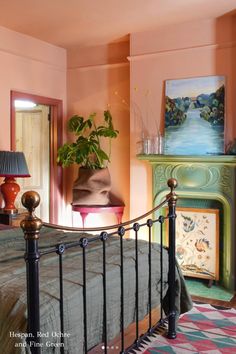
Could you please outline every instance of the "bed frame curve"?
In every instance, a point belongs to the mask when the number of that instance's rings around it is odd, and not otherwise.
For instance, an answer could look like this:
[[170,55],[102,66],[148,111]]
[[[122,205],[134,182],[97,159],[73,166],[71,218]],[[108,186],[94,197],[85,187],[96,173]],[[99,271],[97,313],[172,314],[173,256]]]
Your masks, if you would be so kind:
[[[155,331],[157,327],[164,323],[162,316],[162,302],[161,305],[161,318],[159,322],[153,326],[151,316],[151,291],[149,288],[149,326],[148,331],[140,336],[139,330],[138,307],[138,239],[139,229],[143,227],[148,228],[149,238],[149,252],[148,256],[149,260],[149,285],[151,282],[151,247],[152,228],[155,223],[160,223],[160,237],[161,251],[163,246],[163,222],[168,219],[168,252],[169,256],[168,275],[169,312],[167,317],[168,323],[167,337],[172,339],[176,338],[176,323],[175,296],[176,263],[175,259],[176,207],[177,197],[175,190],[178,184],[175,178],[171,178],[166,182],[171,191],[166,195],[165,200],[153,209],[139,217],[123,223],[106,227],[90,228],[82,228],[66,227],[42,222],[34,213],[35,209],[40,204],[40,198],[38,194],[32,191],[24,193],[22,197],[22,203],[29,213],[21,223],[21,227],[24,233],[24,237],[26,241],[25,260],[26,264],[27,296],[27,320],[28,322],[27,333],[30,333],[30,341],[35,344],[29,348],[31,352],[37,354],[41,353],[40,342],[40,308],[39,279],[40,259],[45,253],[57,253],[59,258],[60,301],[59,302],[61,333],[64,333],[63,304],[63,279],[62,258],[65,251],[71,247],[81,247],[82,251],[84,268],[83,269],[83,299],[84,321],[84,354],[88,353],[87,340],[86,295],[86,249],[89,244],[100,239],[103,244],[103,288],[104,310],[103,324],[104,328],[104,354],[108,353],[108,347],[106,321],[106,240],[116,234],[120,239],[121,296],[120,323],[120,333],[121,339],[120,354],[125,354],[133,352],[132,350],[139,349],[145,339]],[[123,238],[127,230],[133,230],[135,234],[136,274],[136,337],[132,345],[125,349],[124,332],[124,300],[123,263]],[[67,244],[65,243],[56,245],[47,251],[40,251],[39,243],[40,237],[40,230],[43,225],[49,227],[68,231],[89,232],[96,232],[99,233],[92,238],[81,237],[77,242]],[[140,221],[165,206],[168,205],[168,216],[158,216],[155,220],[150,218],[141,224]],[[60,351],[64,354],[64,339],[62,336],[61,341],[62,345]]]

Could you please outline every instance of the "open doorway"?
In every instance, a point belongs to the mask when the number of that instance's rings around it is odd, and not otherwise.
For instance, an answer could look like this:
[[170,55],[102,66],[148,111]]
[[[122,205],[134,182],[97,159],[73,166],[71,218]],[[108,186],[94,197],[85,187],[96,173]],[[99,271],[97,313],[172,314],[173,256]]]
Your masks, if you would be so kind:
[[44,221],[49,222],[49,213],[50,207],[49,203],[50,199],[50,124],[50,106],[44,105],[38,105],[34,103],[35,106],[31,107],[27,107],[27,101],[19,100],[15,100],[15,150],[24,152],[31,177],[17,180],[20,187],[20,192],[18,195],[15,203],[17,208],[20,209],[21,205],[21,197],[24,192],[31,190],[38,192],[41,198],[41,202],[37,210],[37,216]]
[[[22,193],[27,190],[35,190],[41,195],[41,202],[37,214],[43,221],[48,222],[58,223],[58,205],[61,205],[62,187],[62,173],[61,168],[56,164],[57,150],[59,145],[61,145],[62,137],[62,101],[45,97],[11,91],[11,150],[24,151],[31,176],[31,178],[20,181]],[[32,106],[27,108],[24,101],[31,102]],[[16,101],[22,103],[22,107],[16,108]]]

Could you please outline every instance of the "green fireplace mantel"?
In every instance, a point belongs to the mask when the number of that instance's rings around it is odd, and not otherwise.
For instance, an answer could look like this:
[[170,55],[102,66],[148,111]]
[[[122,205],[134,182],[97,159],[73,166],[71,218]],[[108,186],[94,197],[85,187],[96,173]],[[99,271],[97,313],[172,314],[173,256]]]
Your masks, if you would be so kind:
[[178,186],[176,191],[181,201],[185,201],[187,207],[190,200],[216,201],[220,207],[220,220],[221,226],[220,231],[220,266],[221,282],[226,288],[236,290],[236,268],[235,264],[236,244],[235,236],[236,226],[235,214],[236,210],[236,156],[232,155],[210,155],[198,156],[180,155],[176,156],[172,155],[137,155],[138,160],[146,161],[152,165],[153,181],[153,204],[158,205],[163,199],[168,192],[168,188],[166,182],[169,178],[176,178],[178,182]]
[[204,155],[200,156],[196,155],[152,155],[140,154],[136,157],[141,160],[146,160],[150,162],[150,163],[163,162],[194,162],[215,163],[221,163],[223,162],[228,163],[232,163],[236,164],[236,155]]

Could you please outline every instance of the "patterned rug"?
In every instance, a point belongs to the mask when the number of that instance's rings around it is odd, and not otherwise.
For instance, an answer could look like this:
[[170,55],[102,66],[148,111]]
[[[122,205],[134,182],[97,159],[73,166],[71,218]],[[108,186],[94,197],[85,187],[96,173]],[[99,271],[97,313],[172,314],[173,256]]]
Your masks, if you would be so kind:
[[207,304],[195,304],[193,309],[181,317],[178,324],[177,338],[171,340],[165,337],[165,335],[157,335],[142,351],[143,354],[170,353],[185,354],[194,353],[206,353],[210,354],[227,353],[231,354],[236,353],[236,309],[217,308]]

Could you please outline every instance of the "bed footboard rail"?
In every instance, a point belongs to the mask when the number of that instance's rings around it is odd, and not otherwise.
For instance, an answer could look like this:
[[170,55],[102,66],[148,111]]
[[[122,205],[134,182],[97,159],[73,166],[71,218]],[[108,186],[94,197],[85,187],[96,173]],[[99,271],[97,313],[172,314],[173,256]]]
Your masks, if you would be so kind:
[[169,240],[169,281],[168,279],[169,285],[169,309],[168,334],[168,338],[172,339],[176,339],[176,316],[177,316],[175,308],[175,295],[176,263],[176,209],[177,197],[174,190],[177,186],[177,181],[173,179],[168,181],[168,185],[171,189],[169,196],[168,202],[169,234],[168,236]]
[[34,213],[35,208],[39,205],[40,201],[40,197],[33,192],[25,194],[22,198],[23,205],[27,206],[29,214],[21,223],[21,226],[24,232],[24,237],[26,241],[26,250],[25,254],[26,270],[27,292],[27,308],[28,320],[27,333],[28,335],[26,340],[28,345],[31,349],[31,352],[37,354],[41,353],[39,336],[40,330],[40,312],[39,289],[39,263],[40,255],[39,251],[38,244],[39,233],[42,226],[42,222]]
[[[103,338],[102,349],[105,354],[109,352],[107,317],[107,240],[113,236],[118,236],[119,240],[120,274],[120,339],[119,354],[125,354],[130,353],[134,350],[139,349],[143,342],[149,336],[154,333],[157,327],[164,324],[162,303],[163,299],[163,223],[168,220],[168,256],[169,260],[168,267],[168,329],[167,336],[172,339],[176,338],[176,317],[177,317],[175,300],[176,288],[175,290],[176,278],[175,239],[176,227],[176,208],[177,196],[175,192],[177,185],[177,181],[171,177],[167,183],[170,190],[163,202],[147,213],[139,217],[117,225],[113,225],[103,228],[81,228],[67,227],[45,223],[35,216],[34,212],[40,201],[39,195],[34,192],[26,192],[22,198],[22,204],[28,209],[29,214],[21,224],[26,242],[26,250],[25,255],[27,283],[27,309],[28,317],[27,340],[31,353],[40,354],[42,346],[40,331],[40,308],[39,285],[39,264],[42,256],[56,253],[59,257],[59,299],[60,321],[60,332],[64,334],[63,265],[63,256],[65,252],[73,247],[82,248],[83,280],[83,332],[84,341],[83,352],[86,354],[90,351],[88,345],[87,316],[88,305],[87,302],[87,274],[86,267],[88,246],[96,241],[102,241],[102,278],[103,300]],[[133,344],[126,346],[125,339],[125,308],[124,253],[124,236],[126,232],[132,230],[134,233],[134,242],[135,248],[134,252],[135,270],[135,338]],[[139,274],[140,270],[139,259],[139,228],[148,228],[148,329],[146,333],[142,335],[139,325]],[[160,227],[160,272],[161,276],[160,283],[160,320],[153,325],[152,312],[152,305],[153,295],[151,287],[153,275],[155,271],[152,267],[152,232],[154,223],[159,223]],[[58,230],[88,232],[94,231],[98,233],[91,238],[87,238],[86,235],[74,242],[63,243],[55,245],[41,251],[38,244],[40,230],[43,225]],[[159,210],[168,205],[168,214],[164,216],[160,215],[154,219],[148,218],[145,222],[141,222],[142,219],[154,214]],[[64,338],[62,335],[60,350],[61,353],[67,352],[64,346]]]

